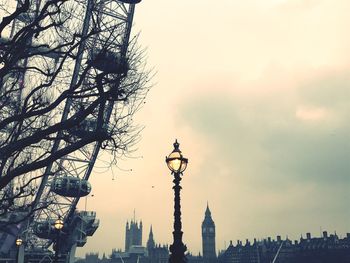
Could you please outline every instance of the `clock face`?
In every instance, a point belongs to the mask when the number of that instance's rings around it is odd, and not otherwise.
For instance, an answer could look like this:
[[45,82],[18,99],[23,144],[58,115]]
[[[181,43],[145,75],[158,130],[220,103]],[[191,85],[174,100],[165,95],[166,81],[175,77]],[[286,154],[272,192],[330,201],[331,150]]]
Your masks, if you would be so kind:
[[206,233],[207,231],[207,229],[205,228],[203,228],[203,233]]
[[210,233],[213,233],[214,232],[214,228],[212,227],[210,227],[209,230]]

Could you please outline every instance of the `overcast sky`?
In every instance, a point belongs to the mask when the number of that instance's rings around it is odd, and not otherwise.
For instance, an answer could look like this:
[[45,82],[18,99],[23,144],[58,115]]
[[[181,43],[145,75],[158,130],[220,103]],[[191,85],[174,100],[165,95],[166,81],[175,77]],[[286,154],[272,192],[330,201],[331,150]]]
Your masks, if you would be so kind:
[[[284,238],[297,239],[308,231],[317,236],[324,229],[344,236],[349,231],[350,211],[348,201],[350,197],[350,56],[349,17],[350,0],[223,0],[219,1],[199,0],[144,0],[136,7],[134,33],[141,31],[140,44],[147,48],[149,67],[154,67],[157,74],[153,80],[156,84],[149,93],[146,104],[137,115],[136,121],[145,127],[133,159],[121,160],[119,166],[105,171],[101,162],[91,177],[94,197],[89,197],[87,203],[88,210],[96,210],[101,222],[99,229],[77,253],[80,257],[87,252],[111,253],[112,248],[124,248],[125,222],[133,217],[134,208],[137,220],[142,219],[144,225],[143,244],[147,241],[150,224],[152,224],[156,243],[172,243],[173,205],[172,178],[165,164],[165,156],[172,151],[175,138],[179,140],[181,149],[190,162],[183,178],[182,202],[184,241],[190,251],[197,254],[201,249],[201,225],[208,200],[216,226],[217,249],[223,249],[230,240],[241,240],[280,235]],[[84,207],[85,199],[81,199],[80,208]],[[105,162],[109,156],[101,156]]]

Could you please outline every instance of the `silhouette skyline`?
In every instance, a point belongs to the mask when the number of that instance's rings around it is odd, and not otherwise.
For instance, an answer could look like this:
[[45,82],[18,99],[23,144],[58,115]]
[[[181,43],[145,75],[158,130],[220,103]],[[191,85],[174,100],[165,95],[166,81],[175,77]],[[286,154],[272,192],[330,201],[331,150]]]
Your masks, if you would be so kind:
[[[197,254],[187,250],[187,261],[190,263],[214,263],[239,262],[253,263],[260,262],[271,262],[276,259],[288,262],[317,262],[322,259],[326,262],[334,262],[335,259],[341,262],[348,262],[350,257],[349,253],[350,247],[350,233],[346,233],[345,237],[338,236],[336,232],[333,235],[324,230],[320,236],[312,236],[310,232],[301,235],[299,239],[295,240],[290,240],[287,235],[285,239],[278,235],[274,238],[269,236],[261,239],[253,238],[255,239],[238,240],[234,243],[231,239],[228,246],[216,251],[215,226],[208,203],[207,204],[201,226],[202,250]],[[126,221],[125,228],[125,249],[118,248],[114,248],[110,254],[103,253],[102,259],[98,252],[85,254],[85,260],[93,256],[98,263],[100,258],[102,263],[111,261],[116,262],[122,261],[133,262],[139,257],[147,262],[167,262],[170,254],[169,245],[161,242],[156,242],[153,233],[153,225],[150,225],[149,233],[145,240],[142,240],[143,234],[143,225],[142,220],[136,222],[135,218]]]

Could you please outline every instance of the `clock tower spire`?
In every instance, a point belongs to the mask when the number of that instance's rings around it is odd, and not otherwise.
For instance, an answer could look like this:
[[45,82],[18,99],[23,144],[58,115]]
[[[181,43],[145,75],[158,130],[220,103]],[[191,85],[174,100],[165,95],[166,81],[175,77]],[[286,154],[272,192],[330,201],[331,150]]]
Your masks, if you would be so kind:
[[205,213],[205,217],[202,223],[202,239],[203,255],[203,259],[204,263],[213,263],[217,262],[216,254],[215,241],[215,224],[211,216],[211,211],[210,211],[208,203],[207,202],[207,207]]

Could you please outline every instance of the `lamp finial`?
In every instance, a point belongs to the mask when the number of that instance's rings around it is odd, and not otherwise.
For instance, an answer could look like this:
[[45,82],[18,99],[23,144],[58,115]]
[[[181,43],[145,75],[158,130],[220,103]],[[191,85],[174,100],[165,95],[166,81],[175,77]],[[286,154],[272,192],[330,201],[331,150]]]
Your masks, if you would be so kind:
[[174,149],[177,150],[179,150],[179,144],[176,138],[174,145],[173,143],[174,147]]

